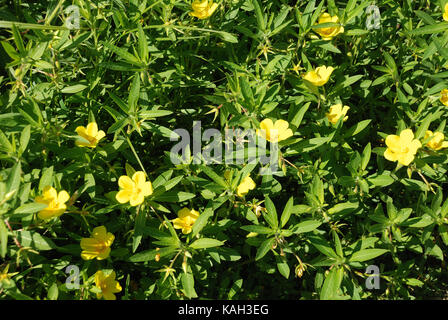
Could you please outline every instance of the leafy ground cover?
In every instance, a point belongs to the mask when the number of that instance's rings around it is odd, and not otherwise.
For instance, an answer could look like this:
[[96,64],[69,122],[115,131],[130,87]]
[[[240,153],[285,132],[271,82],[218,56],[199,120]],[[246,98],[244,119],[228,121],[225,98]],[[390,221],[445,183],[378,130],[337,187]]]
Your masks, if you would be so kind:
[[[324,1],[204,0],[0,1],[0,299],[411,299],[446,298],[447,290],[448,211],[446,118],[448,113],[448,6],[445,1],[331,0]],[[251,161],[254,137],[263,144],[256,146],[273,162]],[[227,154],[228,146],[241,149]]]

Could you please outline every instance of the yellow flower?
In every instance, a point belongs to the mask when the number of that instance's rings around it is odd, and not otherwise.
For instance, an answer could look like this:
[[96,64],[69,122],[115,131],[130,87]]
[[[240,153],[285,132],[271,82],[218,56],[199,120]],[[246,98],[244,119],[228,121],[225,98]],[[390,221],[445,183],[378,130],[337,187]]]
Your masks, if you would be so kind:
[[110,248],[115,238],[113,234],[107,231],[105,226],[100,226],[93,229],[92,238],[82,238],[80,245],[82,249],[81,257],[85,260],[90,260],[96,258],[100,260],[106,259],[109,255],[111,250]]
[[303,79],[308,81],[314,85],[317,86],[322,86],[327,83],[330,77],[330,76],[334,70],[334,68],[330,66],[329,67],[323,66],[317,68],[302,75]]
[[330,107],[329,113],[326,113],[326,115],[328,119],[332,124],[336,124],[341,116],[342,118],[343,116],[343,121],[346,121],[348,118],[348,116],[346,116],[347,111],[351,108],[347,106],[342,107],[342,104],[335,104]]
[[116,195],[116,199],[119,203],[123,203],[130,202],[130,206],[135,206],[139,205],[143,202],[145,197],[151,195],[153,192],[152,182],[146,180],[144,172],[138,171],[133,174],[132,179],[130,177],[122,175],[119,179],[118,184],[121,189]]
[[98,142],[106,135],[104,131],[100,130],[101,131],[98,131],[98,127],[96,123],[92,122],[87,125],[87,127],[82,126],[78,126],[75,130],[83,139],[79,139],[74,143],[78,146],[82,147],[86,146],[91,148],[95,148],[96,147]]
[[448,89],[444,89],[441,91],[441,95],[440,100],[445,106],[448,106]]
[[[344,28],[341,26],[332,26],[334,27],[319,28],[315,29],[317,33],[321,36],[323,40],[330,40],[337,35],[344,32]],[[332,16],[328,13],[324,13],[320,15],[319,19],[318,24],[329,23],[338,23],[339,21],[338,17],[336,16]]]
[[38,212],[38,217],[45,220],[62,215],[66,210],[66,203],[70,197],[68,193],[64,189],[58,193],[54,188],[50,186],[46,186],[43,190],[43,195],[35,198],[35,201],[39,203],[47,204],[47,208],[46,208]]
[[385,142],[388,147],[384,153],[384,157],[388,160],[393,161],[397,161],[401,164],[407,166],[413,161],[418,149],[422,146],[420,141],[418,139],[414,139],[414,135],[411,129],[404,129],[400,134],[400,136],[394,135],[388,135]]
[[260,129],[255,130],[258,135],[271,142],[278,142],[286,139],[292,136],[293,134],[292,130],[288,128],[290,124],[284,120],[278,120],[274,123],[270,118],[263,120],[260,124]]
[[178,218],[174,219],[173,221],[173,225],[175,229],[182,229],[182,233],[184,234],[188,234],[192,231],[192,227],[196,220],[199,216],[199,212],[193,209],[191,210],[187,208],[184,208],[178,211]]
[[443,20],[448,21],[448,3],[446,3],[444,8],[443,19]]
[[113,271],[107,276],[104,275],[103,271],[100,270],[95,273],[95,286],[101,289],[101,293],[97,293],[97,299],[101,299],[103,296],[105,300],[116,300],[115,293],[122,291],[122,287],[120,286],[119,282],[115,280],[116,275],[114,271]]
[[443,148],[447,148],[448,146],[448,141],[444,141],[444,134],[440,132],[436,132],[434,133],[431,131],[427,130],[425,133],[424,139],[426,139],[432,137],[431,139],[426,145],[430,148],[434,150],[439,150]]
[[210,1],[206,0],[194,0],[192,4],[192,7],[193,11],[189,13],[192,16],[196,17],[200,19],[205,19],[211,16],[218,6],[218,4],[214,3],[213,4],[213,0]]
[[239,186],[237,188],[237,195],[240,197],[242,197],[248,193],[249,191],[254,189],[256,185],[252,178],[249,176],[247,176],[247,177],[243,179]]

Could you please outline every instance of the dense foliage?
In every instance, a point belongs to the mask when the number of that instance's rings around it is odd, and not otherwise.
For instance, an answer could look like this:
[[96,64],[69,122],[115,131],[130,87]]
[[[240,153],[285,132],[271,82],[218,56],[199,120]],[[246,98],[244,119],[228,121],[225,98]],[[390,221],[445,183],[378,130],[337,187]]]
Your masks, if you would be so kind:
[[[447,1],[331,0],[294,1],[240,0],[202,1],[178,0],[28,1],[0,0],[0,299],[406,299],[445,298],[447,293],[448,212],[446,118],[448,114],[448,10]],[[223,148],[226,131],[236,133],[234,144],[244,147],[236,162],[207,163],[200,156],[217,141]],[[242,129],[267,142],[265,151],[273,157],[272,145],[278,145],[278,172],[266,174],[267,163],[250,163],[251,150]],[[182,132],[188,132],[190,139],[181,164],[173,150]],[[212,138],[200,135],[212,127],[223,135]]]

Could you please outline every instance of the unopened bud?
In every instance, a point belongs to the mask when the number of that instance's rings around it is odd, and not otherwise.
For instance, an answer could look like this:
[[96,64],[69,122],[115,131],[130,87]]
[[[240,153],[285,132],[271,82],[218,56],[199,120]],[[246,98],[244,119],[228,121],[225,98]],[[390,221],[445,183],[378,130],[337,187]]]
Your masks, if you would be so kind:
[[14,194],[15,194],[16,190],[13,190],[9,192],[5,195],[4,201],[7,201],[11,199]]

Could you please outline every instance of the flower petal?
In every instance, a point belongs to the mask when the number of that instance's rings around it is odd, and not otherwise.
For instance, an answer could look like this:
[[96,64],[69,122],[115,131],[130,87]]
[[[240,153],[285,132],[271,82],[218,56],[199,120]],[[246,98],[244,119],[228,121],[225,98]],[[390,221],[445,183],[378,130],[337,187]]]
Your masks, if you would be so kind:
[[405,145],[410,144],[413,139],[414,139],[414,135],[411,129],[404,129],[400,134],[400,142]]
[[59,192],[57,201],[59,202],[57,203],[63,204],[69,200],[70,198],[69,194],[64,190],[63,190]]
[[133,174],[132,179],[137,187],[141,188],[141,184],[142,186],[146,180],[146,177],[144,172],[142,171],[138,171]]
[[131,206],[135,206],[139,205],[144,202],[144,197],[143,193],[139,192],[140,193],[135,193],[131,195],[130,200],[130,204]]
[[120,177],[118,183],[119,187],[125,190],[131,190],[134,188],[135,184],[133,180],[127,176],[123,176],[125,175],[121,176]]
[[94,122],[92,122],[88,124],[86,130],[87,135],[89,135],[91,137],[95,137],[97,135],[98,131],[98,127],[96,123]]
[[116,200],[121,204],[129,202],[132,195],[132,191],[126,190],[120,190],[116,195]]

